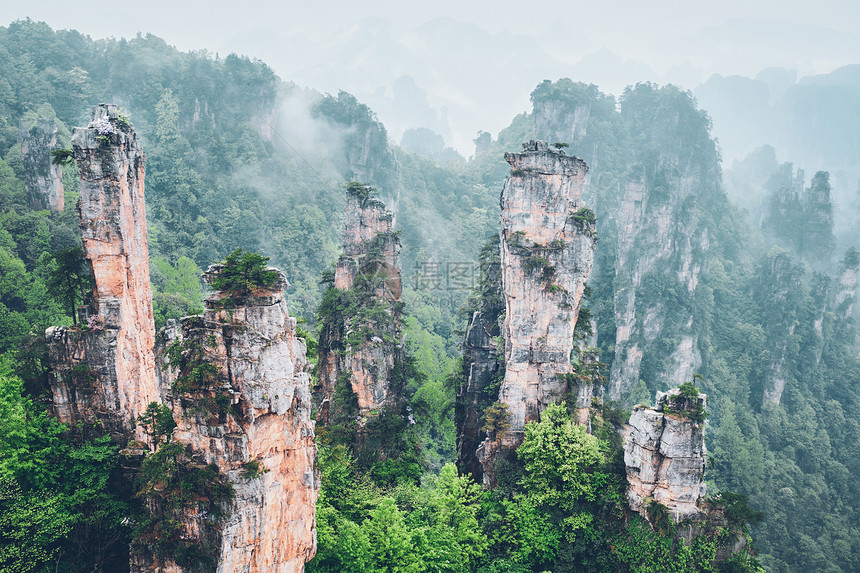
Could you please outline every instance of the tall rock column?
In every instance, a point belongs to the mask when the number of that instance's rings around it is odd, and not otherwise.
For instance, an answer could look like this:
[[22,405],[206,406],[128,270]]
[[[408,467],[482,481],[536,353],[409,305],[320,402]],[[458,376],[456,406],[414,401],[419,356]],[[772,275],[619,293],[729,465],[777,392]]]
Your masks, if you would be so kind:
[[594,212],[582,205],[582,194],[587,167],[581,159],[550,149],[545,141],[532,141],[524,144],[521,153],[506,153],[505,157],[512,169],[501,193],[501,227],[500,234],[502,289],[505,306],[504,330],[506,372],[500,388],[499,401],[506,406],[510,428],[483,443],[479,456],[484,467],[485,483],[491,484],[495,453],[500,449],[513,449],[521,443],[526,422],[538,420],[541,411],[549,404],[563,399],[568,390],[567,374],[572,372],[571,355],[574,345],[574,332],[586,281],[591,273],[596,240]]
[[373,198],[373,188],[352,183],[348,189],[342,236],[345,249],[337,264],[333,279],[334,286],[326,296],[320,310],[323,325],[319,347],[319,376],[318,401],[320,405],[318,419],[327,425],[339,406],[335,397],[339,383],[350,389],[357,399],[357,413],[363,417],[374,411],[399,405],[401,396],[400,381],[394,379],[402,359],[401,320],[402,304],[401,300],[402,284],[398,259],[400,248],[399,235],[393,229],[393,217],[383,203]]
[[75,128],[72,139],[75,156],[80,173],[80,195],[78,207],[84,254],[90,268],[94,285],[90,307],[82,310],[83,328],[51,328],[47,333],[53,376],[52,391],[56,413],[62,422],[103,421],[112,430],[127,433],[136,427],[136,419],[150,402],[159,401],[153,349],[155,337],[150,280],[144,197],[144,155],[133,127],[114,105],[101,104],[92,108],[92,120],[86,128]]
[[64,190],[62,182],[62,169],[60,165],[53,163],[51,152],[58,148],[57,141],[58,128],[56,120],[41,118],[29,129],[23,121],[19,127],[19,138],[21,145],[21,158],[26,176],[24,182],[31,205],[40,209],[49,209],[56,212],[61,212],[64,208]]
[[[207,466],[217,471],[218,479],[232,486],[233,500],[201,504],[202,492],[198,492],[197,500],[166,510],[150,502],[152,514],[182,524],[169,542],[207,551],[217,573],[300,573],[316,551],[315,508],[319,485],[315,469],[316,450],[311,409],[310,376],[305,343],[297,334],[296,319],[289,316],[282,292],[287,283],[281,272],[277,271],[277,280],[269,288],[259,288],[243,295],[217,291],[205,300],[205,315],[187,317],[165,330],[161,360],[162,388],[177,424],[172,443],[181,445],[189,459],[188,468]],[[193,562],[180,563],[179,552],[164,558],[149,541],[161,530],[155,525],[135,546],[132,571],[141,573],[152,571],[197,571]],[[204,276],[210,284],[223,268],[214,264]]]
[[501,319],[505,309],[501,288],[501,269],[498,236],[482,248],[480,256],[480,272],[478,284],[479,297],[466,331],[463,343],[463,362],[460,385],[457,390],[455,409],[455,426],[457,430],[457,463],[461,472],[470,474],[476,482],[483,482],[483,467],[477,456],[477,451],[485,437],[482,416],[485,411],[498,397],[499,384],[504,375],[504,355]]

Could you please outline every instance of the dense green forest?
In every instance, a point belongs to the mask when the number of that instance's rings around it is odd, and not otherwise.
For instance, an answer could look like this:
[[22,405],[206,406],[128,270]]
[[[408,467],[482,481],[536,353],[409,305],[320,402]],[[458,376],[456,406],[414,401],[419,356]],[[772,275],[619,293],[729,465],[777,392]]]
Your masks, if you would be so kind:
[[[45,326],[70,323],[76,297],[56,279],[74,270],[68,256],[79,246],[75,165],[64,166],[65,208],[60,214],[35,208],[25,189],[19,129],[30,129],[40,117],[57,119],[59,147],[69,147],[70,128],[87,123],[89,106],[104,101],[120,104],[140,135],[147,155],[146,198],[156,325],[202,310],[201,270],[239,248],[263,253],[287,275],[289,312],[304,319],[312,339],[327,284],[320,280],[339,255],[346,182],[358,178],[377,187],[402,230],[406,350],[414,370],[406,395],[418,417],[406,438],[420,470],[377,476],[366,469],[348,445],[332,439],[320,444],[322,490],[317,513],[319,552],[308,571],[754,571],[759,565],[746,551],[716,567],[712,562],[722,535],[750,530],[759,562],[770,571],[854,571],[860,569],[860,494],[853,485],[860,472],[860,403],[855,389],[860,375],[853,315],[836,304],[840,272],[857,266],[858,253],[836,243],[824,191],[826,172],[813,177],[804,199],[775,212],[762,226],[728,201],[721,187],[721,166],[708,119],[687,91],[647,84],[628,89],[619,99],[570,80],[540,84],[531,97],[536,107],[551,102],[560,109],[590,106],[589,128],[564,139],[592,168],[586,200],[598,213],[598,243],[588,302],[604,362],[611,363],[615,349],[618,237],[619,188],[635,174],[657,190],[679,170],[697,170],[711,178],[686,213],[708,228],[709,248],[696,254],[703,270],[694,299],[684,296],[668,273],[648,275],[640,299],[671,308],[664,339],[673,339],[688,326],[671,324],[689,311],[702,353],[700,389],[709,395],[708,446],[713,463],[707,474],[711,492],[734,491],[721,502],[729,519],[688,544],[678,540],[670,522],[657,527],[624,515],[624,467],[615,428],[627,418],[621,407],[653,400],[654,392],[666,389],[659,340],[643,363],[641,382],[617,404],[606,404],[589,435],[573,424],[563,407],[550,407],[519,450],[520,471],[495,491],[484,491],[455,469],[454,393],[462,375],[459,348],[469,309],[482,305],[479,249],[498,228],[498,193],[509,169],[502,155],[543,132],[548,123],[534,113],[519,114],[496,138],[481,133],[471,161],[439,160],[394,147],[373,112],[347,93],[321,94],[281,80],[264,63],[233,55],[221,58],[205,52],[181,53],[154,36],[101,41],[30,20],[0,27],[0,512],[0,563],[3,571],[117,571],[126,563],[137,503],[111,439],[59,424],[46,415]],[[432,290],[421,284],[420,271],[426,262],[466,264],[473,274],[467,282]],[[756,174],[781,209],[780,167],[766,162]],[[763,400],[776,363],[786,383],[780,405]],[[630,174],[649,162],[662,167]]]

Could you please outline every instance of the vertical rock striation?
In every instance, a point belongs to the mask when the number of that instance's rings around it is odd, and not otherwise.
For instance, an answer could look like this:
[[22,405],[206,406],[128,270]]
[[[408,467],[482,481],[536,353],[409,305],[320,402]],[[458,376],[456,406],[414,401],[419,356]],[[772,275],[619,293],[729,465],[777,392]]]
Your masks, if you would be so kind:
[[499,343],[503,340],[501,319],[505,309],[501,291],[501,273],[498,237],[482,248],[479,281],[480,299],[472,315],[465,334],[463,345],[462,383],[458,389],[455,406],[455,426],[457,430],[457,461],[460,471],[471,475],[477,483],[483,482],[483,468],[477,456],[478,449],[485,436],[482,418],[484,410],[498,398],[498,388],[504,373],[504,349]]
[[21,146],[21,160],[24,168],[25,178],[24,183],[30,203],[35,209],[49,209],[55,212],[61,212],[64,208],[64,191],[62,181],[62,170],[61,166],[52,162],[51,151],[58,148],[57,141],[58,127],[56,121],[52,119],[39,118],[29,130],[23,121],[19,126],[19,138]]
[[595,268],[595,288],[614,291],[614,317],[604,316],[600,322],[601,345],[605,350],[614,345],[609,392],[612,400],[626,400],[641,378],[651,390],[666,380],[676,386],[689,379],[702,363],[699,338],[702,325],[692,311],[710,244],[709,214],[728,205],[721,187],[719,153],[709,133],[710,121],[705,113],[697,109],[692,95],[671,86],[639,85],[629,88],[618,101],[594,87],[564,79],[554,82],[545,81],[532,92],[534,130],[538,137],[569,143],[572,151],[586,159],[590,169],[584,196],[601,212],[599,229],[607,245]]
[[385,127],[367,105],[360,103],[352,94],[342,91],[335,96],[326,95],[316,105],[313,112],[315,116],[321,117],[330,122],[343,141],[339,148],[343,155],[335,160],[340,164],[339,169],[346,179],[364,182],[373,185],[378,191],[381,198],[393,214],[397,213],[402,187],[400,168],[397,158],[388,144],[388,135]]
[[339,384],[351,391],[357,399],[358,414],[363,418],[372,412],[400,405],[402,381],[395,379],[402,360],[401,322],[402,303],[402,285],[398,259],[400,248],[398,233],[393,230],[393,217],[383,203],[373,198],[373,188],[353,184],[348,189],[346,210],[342,232],[344,251],[337,264],[333,280],[334,288],[329,292],[320,309],[323,324],[319,347],[319,420],[327,425],[335,414],[334,409],[343,409],[336,399]]
[[502,287],[505,306],[504,332],[505,344],[505,375],[498,398],[507,408],[510,428],[484,443],[479,454],[483,466],[485,483],[492,484],[492,470],[497,450],[512,450],[521,443],[525,424],[536,419],[545,407],[564,398],[568,390],[567,374],[572,372],[571,355],[574,345],[573,335],[586,282],[591,272],[596,239],[594,213],[582,205],[582,194],[587,167],[581,159],[550,149],[545,141],[532,141],[524,144],[521,153],[507,153],[505,157],[512,169],[501,193],[501,225],[500,236]]
[[625,186],[624,197],[617,219],[618,234],[616,272],[619,279],[615,293],[616,325],[615,356],[611,369],[610,397],[616,401],[627,396],[641,376],[646,349],[671,331],[677,343],[660,368],[660,377],[668,380],[669,384],[679,384],[689,380],[702,363],[691,305],[668,309],[665,301],[655,297],[660,284],[672,284],[686,302],[694,299],[703,265],[701,256],[709,247],[708,229],[702,225],[691,199],[702,185],[698,173],[671,179],[668,198],[643,177],[629,181]]
[[[319,485],[315,470],[314,424],[311,420],[310,376],[305,343],[296,333],[296,319],[289,316],[282,292],[287,283],[281,272],[272,288],[259,289],[241,297],[218,291],[207,297],[205,315],[182,318],[180,326],[167,329],[160,358],[163,389],[178,424],[172,439],[186,446],[194,462],[213,465],[232,485],[235,495],[216,528],[202,512],[187,512],[181,518],[186,536],[215,541],[218,572],[300,572],[315,553],[315,507]],[[134,571],[169,570],[176,564],[160,562],[153,554],[138,549]],[[210,283],[222,268],[214,264],[204,276]],[[194,375],[194,368],[206,364],[208,377]]]
[[837,319],[845,321],[854,318],[858,277],[858,271],[860,268],[860,253],[854,248],[850,248],[846,253],[841,262],[839,279],[834,304],[834,309]]
[[136,419],[151,401],[159,401],[153,348],[155,337],[150,281],[144,198],[144,155],[132,126],[113,105],[101,104],[92,108],[92,120],[87,127],[74,129],[72,143],[80,174],[80,195],[78,207],[84,254],[90,268],[94,285],[91,304],[81,312],[84,328],[50,328],[47,333],[52,374],[53,406],[62,422],[103,422],[113,431],[131,432],[136,427]]
[[638,405],[634,408],[625,431],[624,459],[627,469],[628,501],[631,508],[646,517],[648,502],[655,501],[667,507],[676,522],[688,517],[696,517],[702,512],[698,504],[705,494],[706,488],[703,477],[707,452],[704,440],[704,425],[701,420],[696,420],[696,412],[704,412],[707,397],[703,394],[692,397],[683,397],[677,388],[666,393],[658,393],[655,408]]

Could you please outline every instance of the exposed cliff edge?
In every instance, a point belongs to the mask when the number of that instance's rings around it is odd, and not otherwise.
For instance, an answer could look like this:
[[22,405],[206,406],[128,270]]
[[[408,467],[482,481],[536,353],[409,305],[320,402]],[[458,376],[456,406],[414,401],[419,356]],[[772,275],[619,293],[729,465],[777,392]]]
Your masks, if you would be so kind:
[[504,354],[501,319],[505,309],[501,291],[501,273],[498,237],[482,248],[480,259],[480,272],[478,283],[480,297],[477,301],[477,308],[473,309],[463,342],[462,382],[457,389],[455,408],[455,426],[457,430],[457,464],[461,471],[470,474],[477,483],[483,483],[483,467],[477,456],[478,449],[486,435],[482,428],[484,424],[483,416],[485,411],[498,397],[498,389],[504,374]]
[[574,345],[574,332],[586,281],[591,273],[596,240],[594,212],[582,205],[582,194],[587,167],[581,159],[550,148],[545,141],[532,141],[524,144],[522,152],[504,154],[512,169],[504,185],[501,196],[501,225],[500,236],[502,291],[504,299],[505,376],[499,392],[499,401],[506,407],[509,426],[504,432],[494,432],[483,444],[478,455],[483,465],[485,484],[493,484],[492,470],[497,452],[501,449],[512,451],[521,443],[525,425],[529,421],[538,420],[540,412],[549,404],[562,400],[568,392],[567,375],[572,372],[571,355]]
[[62,167],[52,161],[51,151],[58,149],[57,135],[59,127],[54,119],[39,118],[33,126],[28,128],[26,123],[22,122],[19,127],[19,138],[21,146],[21,159],[26,176],[24,181],[30,203],[36,209],[49,209],[55,212],[62,212],[64,208],[64,190],[62,182]]
[[[315,507],[319,486],[314,467],[316,455],[311,409],[310,376],[304,341],[296,334],[296,319],[289,316],[282,292],[287,280],[278,270],[268,269],[278,274],[274,285],[239,296],[218,290],[207,298],[204,315],[187,317],[166,330],[160,356],[162,390],[178,424],[173,434],[174,443],[182,444],[192,464],[212,464],[233,488],[232,500],[219,510],[219,519],[213,523],[213,509],[194,505],[173,510],[180,515],[161,515],[162,520],[174,517],[182,524],[182,537],[208,546],[216,559],[218,572],[299,572],[315,553]],[[138,544],[132,571],[173,570],[176,561],[160,559],[150,545]],[[211,283],[223,268],[214,264],[204,276]]]
[[[207,299],[205,315],[186,318],[167,329],[156,354],[144,202],[144,156],[131,124],[113,104],[95,106],[89,127],[75,129],[72,141],[81,179],[78,209],[84,254],[91,271],[93,287],[89,304],[80,308],[81,326],[47,329],[53,411],[61,421],[112,433],[115,443],[124,444],[129,474],[140,471],[134,486],[149,516],[135,526],[137,536],[132,547],[132,571],[198,571],[202,567],[221,572],[254,571],[300,572],[315,552],[315,504],[319,486],[314,467],[316,452],[311,414],[310,377],[305,344],[296,332],[296,320],[288,315],[282,292],[287,280],[275,269],[265,271],[272,281],[256,289],[217,291]],[[216,264],[206,274],[210,282],[224,270]]]
[[[598,91],[597,87],[564,79],[554,83],[545,80],[532,94],[534,131],[538,137],[565,142],[590,164],[585,198],[601,211],[599,230],[609,245],[595,271],[597,288],[611,281],[614,294],[613,325],[603,316],[600,345],[605,349],[614,347],[608,394],[613,401],[627,401],[640,379],[652,390],[666,380],[671,385],[680,385],[700,369],[702,362],[699,335],[702,326],[692,310],[706,266],[712,231],[707,211],[726,201],[721,186],[719,153],[709,133],[710,120],[703,111],[696,109],[694,98],[675,87],[640,84],[627,90],[619,100]],[[662,295],[671,291],[676,301],[668,305]]]
[[[132,126],[114,105],[101,104],[92,108],[92,120],[86,128],[75,128],[72,139],[75,157],[80,173],[80,195],[78,207],[84,254],[90,268],[94,286],[90,306],[80,309],[83,328],[51,328],[46,332],[50,360],[54,412],[63,423],[103,423],[109,431],[129,434],[135,430],[137,418],[151,401],[159,402],[154,353],[155,332],[150,281],[144,193],[144,155]],[[137,440],[146,437],[138,429]]]
[[707,399],[706,394],[684,395],[679,389],[657,394],[655,408],[638,405],[634,408],[625,431],[624,460],[627,468],[628,498],[631,509],[647,516],[648,503],[653,501],[661,504],[669,510],[676,522],[684,518],[698,516],[701,512],[699,504],[706,492],[704,473],[707,452],[704,439],[704,424],[703,420]]
[[398,233],[393,230],[393,217],[383,203],[373,198],[373,188],[354,183],[347,189],[347,202],[342,233],[344,251],[337,263],[332,286],[321,305],[320,313],[323,323],[319,346],[319,384],[316,391],[319,408],[318,419],[325,425],[338,418],[358,416],[361,421],[385,408],[398,409],[402,398],[402,342],[401,338],[402,288],[398,258],[400,247]]

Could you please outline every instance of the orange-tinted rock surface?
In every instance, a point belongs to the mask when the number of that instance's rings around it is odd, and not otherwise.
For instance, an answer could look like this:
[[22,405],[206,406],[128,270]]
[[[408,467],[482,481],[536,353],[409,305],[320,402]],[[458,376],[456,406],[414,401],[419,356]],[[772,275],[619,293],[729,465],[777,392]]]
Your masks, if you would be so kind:
[[[310,378],[305,342],[296,334],[296,319],[289,316],[282,291],[287,282],[278,270],[278,281],[269,289],[260,289],[244,297],[230,296],[230,302],[224,303],[227,294],[217,291],[206,300],[205,315],[186,317],[165,331],[164,348],[159,356],[162,369],[162,387],[177,424],[172,440],[189,446],[192,459],[201,464],[214,464],[235,490],[235,498],[227,504],[225,515],[214,528],[203,514],[184,515],[181,520],[187,536],[195,536],[216,542],[217,572],[278,573],[300,572],[316,552],[315,507],[319,485],[315,469],[314,423],[310,418],[311,405]],[[190,382],[182,377],[189,373],[175,362],[180,353],[188,359],[213,366],[211,380],[204,384]],[[170,562],[163,563],[141,549],[135,554],[133,571],[183,571]],[[209,281],[221,268],[213,264],[206,276]]]
[[581,159],[550,149],[545,141],[532,141],[524,144],[521,153],[507,153],[505,157],[512,169],[501,193],[501,227],[500,234],[502,289],[505,305],[504,333],[505,343],[505,376],[499,392],[499,401],[507,406],[510,428],[495,440],[485,441],[478,455],[484,467],[484,482],[492,485],[492,466],[498,449],[511,450],[521,443],[525,424],[538,418],[545,406],[563,399],[569,388],[564,375],[572,372],[571,355],[574,345],[573,334],[586,281],[591,273],[595,243],[594,214],[582,204],[582,194],[587,167]]
[[56,212],[61,212],[64,208],[64,190],[62,182],[62,170],[61,166],[52,162],[51,151],[59,148],[57,141],[58,126],[55,120],[40,118],[32,127],[27,128],[26,124],[22,122],[19,127],[19,137],[21,145],[21,159],[25,176],[24,181],[30,203],[36,209],[49,209]]
[[130,432],[135,428],[137,418],[151,401],[160,401],[156,379],[154,353],[154,330],[144,199],[144,156],[133,128],[113,105],[101,104],[92,108],[92,120],[86,128],[75,128],[72,141],[80,175],[80,196],[78,206],[84,253],[92,274],[94,285],[90,307],[83,313],[87,328],[51,328],[47,333],[52,370],[53,407],[62,422],[105,422],[111,430]]
[[[319,484],[315,471],[314,425],[310,418],[310,379],[305,343],[296,333],[296,321],[288,315],[282,291],[287,281],[279,271],[274,286],[224,301],[225,293],[215,292],[208,300],[204,316],[188,317],[166,329],[156,358],[144,204],[144,157],[133,129],[114,105],[96,105],[89,127],[75,130],[72,140],[81,176],[79,211],[84,254],[91,270],[94,285],[90,305],[81,308],[82,327],[50,328],[47,333],[54,410],[61,422],[83,422],[111,432],[118,442],[149,439],[137,419],[151,402],[167,403],[178,426],[170,437],[188,456],[187,468],[217,467],[217,479],[234,491],[232,499],[223,502],[218,520],[201,510],[185,511],[175,517],[186,540],[193,540],[203,552],[213,548],[217,572],[300,572],[315,552],[315,506]],[[151,544],[159,538],[144,536],[133,544],[131,570],[137,572],[177,572],[193,570],[176,564],[170,555],[158,557]],[[195,366],[205,366],[205,385],[181,380],[181,367],[168,358],[170,348],[174,358],[194,353]],[[133,449],[141,459],[145,450],[139,442]],[[145,506],[151,511],[161,509],[146,499]],[[210,269],[210,277],[221,270],[216,266]]]
[[401,297],[402,285],[398,259],[400,244],[398,236],[392,227],[392,216],[381,202],[373,198],[371,188],[354,186],[349,189],[342,233],[344,252],[337,262],[334,278],[337,299],[350,309],[346,312],[333,311],[325,316],[319,344],[319,386],[317,393],[320,406],[318,420],[327,424],[334,414],[337,383],[349,384],[357,399],[358,413],[363,416],[386,407],[398,406],[401,395],[400,383],[394,376],[402,355],[401,326]]

